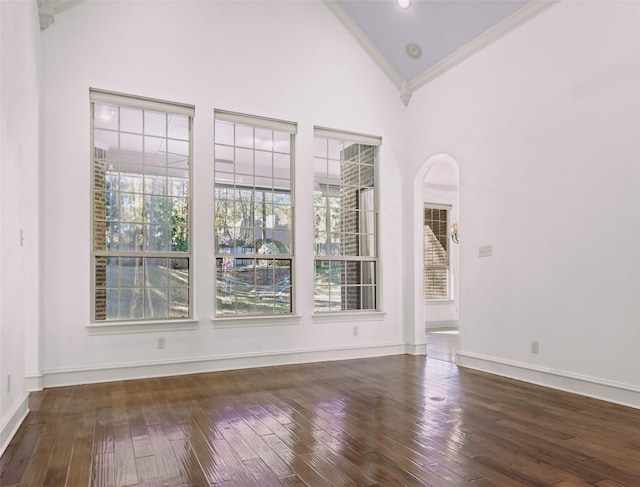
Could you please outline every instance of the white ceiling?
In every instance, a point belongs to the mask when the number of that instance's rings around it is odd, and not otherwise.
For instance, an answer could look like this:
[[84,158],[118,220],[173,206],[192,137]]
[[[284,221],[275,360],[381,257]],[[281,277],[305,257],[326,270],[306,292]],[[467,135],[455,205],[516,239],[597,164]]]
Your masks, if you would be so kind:
[[[558,0],[411,0],[408,8],[402,9],[395,0],[323,0],[326,5],[352,34],[397,86],[404,102],[408,104],[413,91],[556,3]],[[417,59],[409,57],[406,45],[415,42],[421,49],[421,56]]]

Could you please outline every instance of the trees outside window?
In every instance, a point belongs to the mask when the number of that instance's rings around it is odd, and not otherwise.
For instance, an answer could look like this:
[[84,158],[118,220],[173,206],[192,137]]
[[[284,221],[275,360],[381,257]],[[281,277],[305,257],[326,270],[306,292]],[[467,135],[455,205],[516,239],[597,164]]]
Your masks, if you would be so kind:
[[92,198],[93,322],[187,318],[191,316],[191,252],[189,241],[191,230],[190,215],[191,133],[193,107],[95,90],[90,91],[93,156],[92,161]]
[[377,172],[379,138],[315,127],[314,132],[314,250],[315,256],[314,279],[314,312],[329,312],[363,310],[378,310],[377,202],[376,170]]
[[216,317],[288,314],[293,312],[292,290],[293,286],[293,151],[296,125],[288,122],[215,110],[215,176],[214,217],[216,272]]

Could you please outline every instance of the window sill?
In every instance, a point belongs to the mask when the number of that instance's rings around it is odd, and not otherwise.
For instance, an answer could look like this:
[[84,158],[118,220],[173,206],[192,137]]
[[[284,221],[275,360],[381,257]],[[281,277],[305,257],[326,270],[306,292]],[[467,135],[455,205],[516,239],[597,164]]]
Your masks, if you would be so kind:
[[299,324],[301,317],[300,315],[272,315],[267,316],[254,316],[232,317],[215,317],[211,320],[215,328],[220,328],[251,327],[260,326],[271,326],[294,325]]
[[366,321],[380,321],[384,320],[386,313],[381,311],[366,311],[362,312],[356,311],[348,311],[344,312],[318,313],[312,315],[312,321],[322,323],[341,322]]
[[426,305],[444,305],[455,304],[455,299],[433,299],[431,300],[426,300],[424,301]]
[[112,322],[104,323],[92,323],[86,326],[90,335],[101,335],[124,334],[137,333],[158,332],[175,331],[192,330],[196,328],[200,320],[194,319],[178,319],[174,320],[135,321]]

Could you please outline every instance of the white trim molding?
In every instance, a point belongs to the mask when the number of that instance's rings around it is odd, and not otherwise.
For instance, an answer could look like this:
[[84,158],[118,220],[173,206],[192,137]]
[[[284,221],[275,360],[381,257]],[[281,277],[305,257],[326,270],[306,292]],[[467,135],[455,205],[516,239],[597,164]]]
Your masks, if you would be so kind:
[[283,315],[245,316],[214,317],[211,321],[215,328],[253,327],[268,326],[299,325],[301,319],[301,315],[297,315],[281,314]]
[[633,385],[562,371],[514,361],[501,359],[484,355],[466,352],[458,352],[458,365],[464,367],[547,387],[635,408],[640,410],[640,387]]
[[4,453],[11,440],[15,435],[18,429],[26,417],[29,411],[28,404],[28,399],[29,395],[25,392],[18,398],[6,414],[1,418],[0,425],[0,456]]
[[285,365],[397,355],[405,353],[405,343],[387,343],[385,344],[374,344],[335,348],[314,348],[294,350],[285,350],[255,353],[230,354],[181,360],[146,362],[108,365],[93,367],[48,370],[43,372],[43,386],[47,388],[116,381],[180,375],[270,366]]
[[448,320],[444,321],[425,321],[425,331],[438,331],[459,330],[459,322],[456,320]]
[[36,373],[32,374],[25,374],[25,388],[27,392],[41,391],[43,388],[42,383],[43,377],[42,373]]
[[340,5],[337,0],[323,0],[324,4],[353,36],[365,51],[400,91],[406,82],[381,53]]
[[201,322],[197,319],[170,320],[158,321],[154,320],[144,321],[109,322],[99,323],[92,323],[86,326],[89,335],[107,335],[137,333],[161,332],[191,330],[195,330]]
[[377,311],[345,311],[343,312],[336,312],[316,313],[312,315],[312,321],[319,323],[359,323],[367,321],[384,321],[387,312]]
[[351,34],[371,58],[394,84],[399,91],[400,97],[404,104],[408,105],[412,95],[416,90],[464,61],[491,44],[527,22],[546,10],[560,2],[560,0],[533,0],[514,13],[444,59],[431,67],[422,74],[411,80],[405,80],[375,46],[339,4],[337,0],[322,0],[325,5]]
[[50,26],[55,22],[55,16],[60,13],[86,1],[87,0],[37,0],[38,10],[39,8],[40,29],[44,30]]
[[405,343],[405,353],[411,355],[427,355],[427,347],[426,343]]

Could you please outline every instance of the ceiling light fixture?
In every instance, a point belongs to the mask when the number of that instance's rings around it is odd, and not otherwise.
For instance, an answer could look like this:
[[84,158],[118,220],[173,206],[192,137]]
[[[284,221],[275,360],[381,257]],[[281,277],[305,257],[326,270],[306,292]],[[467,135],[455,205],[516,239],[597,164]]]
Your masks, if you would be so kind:
[[405,9],[409,7],[410,3],[410,0],[397,0],[397,2],[400,7]]
[[406,51],[409,56],[413,59],[418,59],[422,56],[422,51],[421,47],[417,44],[415,43],[411,43],[406,46]]

